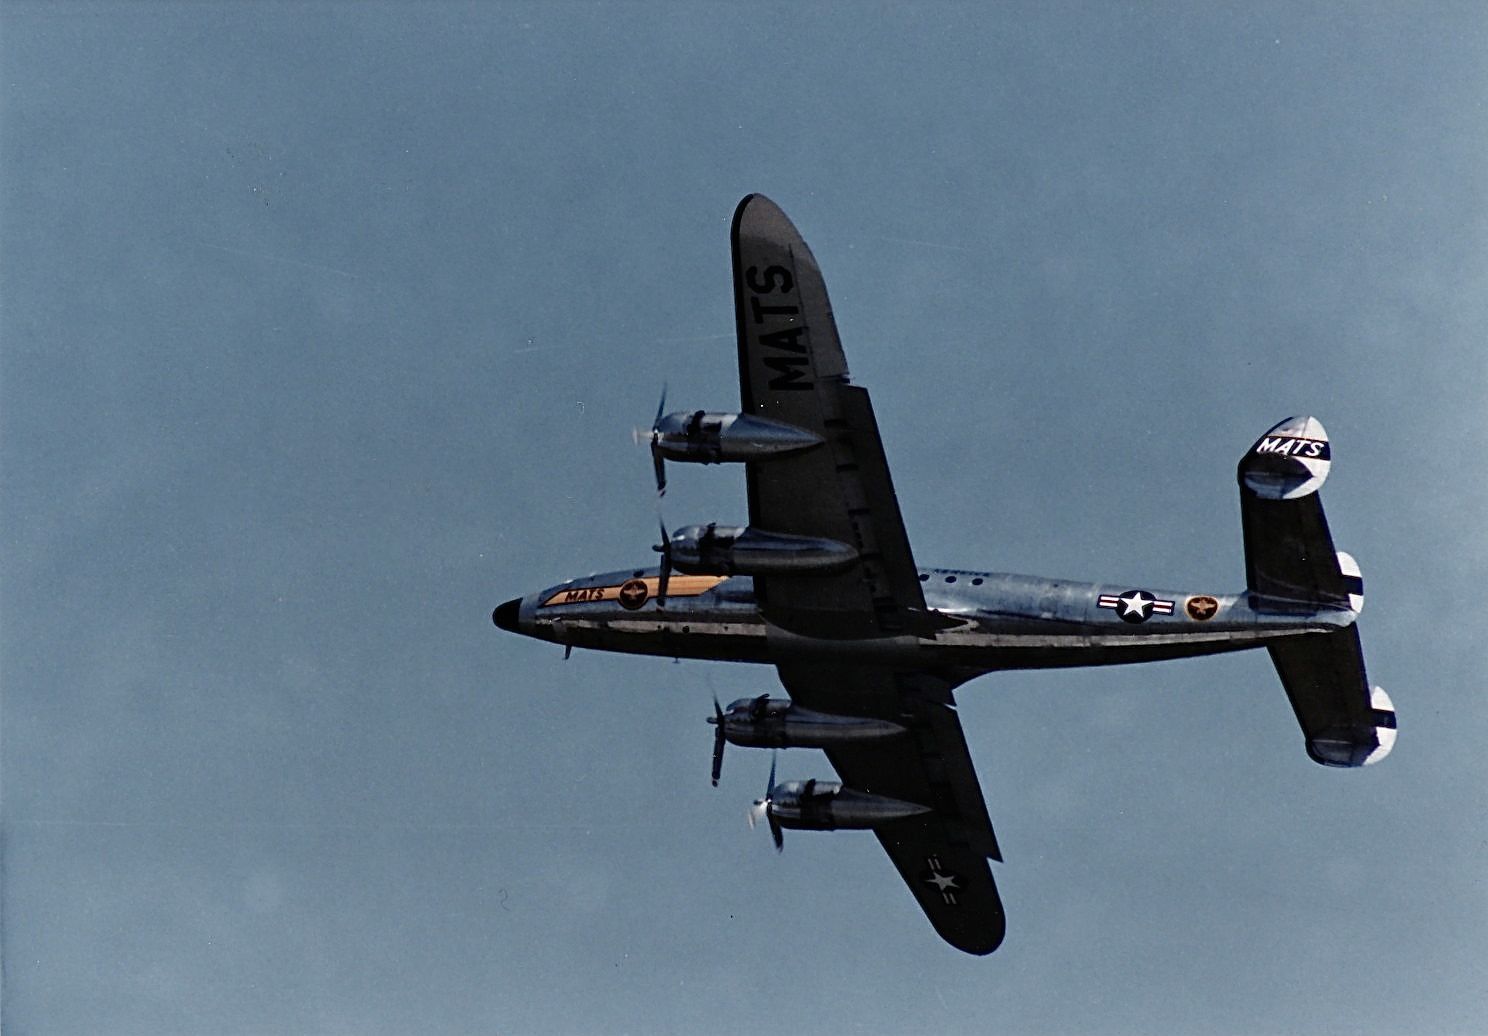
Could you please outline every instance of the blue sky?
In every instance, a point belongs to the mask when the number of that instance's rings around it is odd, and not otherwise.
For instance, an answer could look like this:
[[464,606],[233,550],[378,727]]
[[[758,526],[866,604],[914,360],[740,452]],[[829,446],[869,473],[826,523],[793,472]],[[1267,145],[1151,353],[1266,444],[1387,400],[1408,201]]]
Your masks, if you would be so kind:
[[[1488,576],[1488,364],[1488,18],[1477,5],[749,5],[13,5],[0,25],[0,746],[3,750],[3,1021],[18,1032],[981,1032],[1471,1032],[1488,1028],[1488,728],[1479,594]],[[796,220],[824,268],[854,379],[870,389],[919,562],[1225,592],[1244,582],[1233,464],[1256,435],[1291,413],[1315,413],[1335,442],[1325,500],[1336,541],[1361,561],[1370,600],[1360,624],[1370,673],[1397,702],[1401,741],[1383,765],[1341,774],[1312,764],[1264,654],[1120,669],[990,675],[961,690],[962,718],[1007,862],[994,868],[1010,918],[1003,949],[977,960],[941,945],[869,835],[799,835],[780,857],[743,819],[770,765],[763,753],[731,752],[720,789],[707,785],[710,701],[775,689],[771,669],[562,653],[494,630],[493,604],[570,576],[647,561],[655,533],[648,458],[629,433],[649,421],[663,379],[677,407],[737,403],[726,232],[737,199],[764,191]],[[669,522],[744,517],[738,471],[675,468]],[[816,753],[783,753],[781,779],[827,774]]]

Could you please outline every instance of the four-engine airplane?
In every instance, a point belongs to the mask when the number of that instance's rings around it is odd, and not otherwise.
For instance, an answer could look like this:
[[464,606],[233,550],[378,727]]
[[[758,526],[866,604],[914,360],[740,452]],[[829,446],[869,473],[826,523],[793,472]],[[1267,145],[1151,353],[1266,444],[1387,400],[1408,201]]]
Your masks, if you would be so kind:
[[1351,556],[1335,550],[1317,493],[1331,465],[1331,446],[1321,424],[1310,416],[1285,420],[1261,436],[1238,467],[1247,587],[1236,593],[1189,592],[918,566],[911,553],[867,391],[851,383],[819,267],[796,229],[772,201],[753,194],[739,204],[731,229],[741,397],[739,413],[658,413],[650,435],[659,493],[665,489],[665,461],[744,464],[749,510],[748,526],[692,525],[662,535],[661,564],[573,580],[497,606],[492,619],[502,629],[572,647],[655,655],[774,664],[790,700],[763,695],[715,708],[714,783],[718,779],[724,745],[822,748],[841,780],[775,783],[773,762],[768,790],[750,814],[768,823],[778,848],[782,829],[872,829],[940,936],[968,954],[990,954],[1003,940],[1006,919],[987,860],[1002,860],[956,710],[953,690],[970,679],[997,670],[1133,663],[1266,647],[1300,724],[1309,756],[1323,765],[1349,767],[1376,762],[1394,746],[1396,719],[1389,696],[1367,682],[1356,623],[1363,601],[1360,571]]

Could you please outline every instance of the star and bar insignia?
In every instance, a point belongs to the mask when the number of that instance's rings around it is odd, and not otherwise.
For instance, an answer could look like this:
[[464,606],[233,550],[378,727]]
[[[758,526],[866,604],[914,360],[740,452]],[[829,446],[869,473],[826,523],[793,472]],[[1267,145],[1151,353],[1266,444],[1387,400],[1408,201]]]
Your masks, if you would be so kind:
[[1119,595],[1101,594],[1098,600],[1098,607],[1105,609],[1114,609],[1122,620],[1135,624],[1144,622],[1153,615],[1172,615],[1174,608],[1174,601],[1161,599],[1144,590],[1131,590]]
[[943,871],[937,856],[931,856],[926,858],[927,871],[920,876],[920,880],[926,884],[933,885],[940,894],[944,902],[949,905],[957,905],[956,893],[960,888],[960,877],[953,872]]

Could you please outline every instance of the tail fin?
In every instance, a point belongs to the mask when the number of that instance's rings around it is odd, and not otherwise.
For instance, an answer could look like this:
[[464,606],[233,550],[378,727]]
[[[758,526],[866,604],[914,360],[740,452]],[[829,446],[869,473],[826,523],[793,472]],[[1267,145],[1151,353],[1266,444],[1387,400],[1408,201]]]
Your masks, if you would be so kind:
[[1382,689],[1369,686],[1358,631],[1353,622],[1363,605],[1363,584],[1358,565],[1350,555],[1335,550],[1318,494],[1331,466],[1331,447],[1320,421],[1309,417],[1284,420],[1262,436],[1240,461],[1238,472],[1248,580],[1252,607],[1259,611],[1292,612],[1340,611],[1345,625],[1339,630],[1282,638],[1267,646],[1303,732],[1309,757],[1324,765],[1350,767],[1376,762],[1392,749],[1396,732],[1394,707]]

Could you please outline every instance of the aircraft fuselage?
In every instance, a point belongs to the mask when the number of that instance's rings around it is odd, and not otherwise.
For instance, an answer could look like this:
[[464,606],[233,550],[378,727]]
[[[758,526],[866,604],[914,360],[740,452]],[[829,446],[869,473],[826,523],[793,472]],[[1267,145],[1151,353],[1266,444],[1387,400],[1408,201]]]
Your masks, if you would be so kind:
[[499,606],[492,618],[502,628],[570,647],[669,657],[771,663],[796,659],[840,657],[892,666],[941,667],[983,671],[1120,664],[1205,655],[1256,647],[1279,638],[1337,630],[1351,624],[1357,615],[1350,610],[1259,599],[1253,593],[1207,594],[951,569],[923,569],[920,577],[927,607],[943,617],[945,627],[929,635],[839,639],[801,636],[768,622],[758,606],[751,576],[673,576],[666,601],[658,607],[659,570],[651,568],[597,574],[558,585]]

